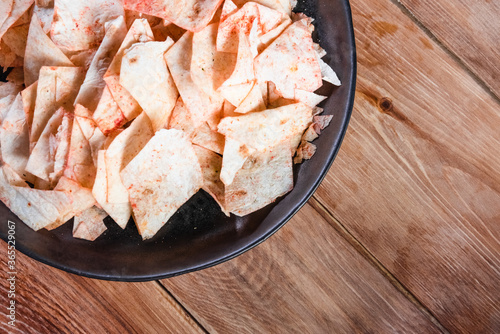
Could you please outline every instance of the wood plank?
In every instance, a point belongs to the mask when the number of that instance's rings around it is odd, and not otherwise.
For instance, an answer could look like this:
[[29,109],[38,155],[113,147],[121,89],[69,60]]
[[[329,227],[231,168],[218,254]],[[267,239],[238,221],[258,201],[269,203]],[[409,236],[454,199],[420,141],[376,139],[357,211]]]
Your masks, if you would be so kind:
[[[500,39],[499,35],[500,27],[500,1],[437,0],[399,0],[403,5],[447,48],[459,57],[478,77],[482,79],[495,94],[500,98]],[[425,42],[421,45],[425,47]]]
[[18,252],[16,260],[17,274],[15,283],[16,327],[7,327],[7,307],[10,302],[8,298],[7,265],[7,245],[2,240],[0,250],[1,281],[0,288],[0,313],[3,328],[8,329],[9,333],[147,333],[160,332],[183,333],[203,333],[203,331],[171,296],[156,281],[145,283],[133,283],[111,282],[89,279],[70,274],[39,263]]
[[310,205],[306,205],[291,221],[270,239],[252,250],[230,261],[212,268],[162,281],[167,288],[209,332],[234,333],[347,333],[357,332],[392,333],[396,332],[413,333],[432,333],[439,332],[429,319],[400,293],[366,260],[339,235]]
[[500,332],[500,215],[500,123],[499,104],[472,77],[395,5],[388,1],[352,0],[358,51],[358,87],[353,118],[340,153],[328,175],[315,195],[354,236],[452,332],[475,333]]

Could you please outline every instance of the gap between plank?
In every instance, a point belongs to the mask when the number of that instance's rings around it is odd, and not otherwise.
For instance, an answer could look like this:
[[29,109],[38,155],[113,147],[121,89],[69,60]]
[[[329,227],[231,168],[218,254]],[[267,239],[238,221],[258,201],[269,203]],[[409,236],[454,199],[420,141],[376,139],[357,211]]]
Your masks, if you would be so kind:
[[184,306],[159,280],[154,281],[177,303],[180,307],[193,321],[204,333],[209,334],[209,333],[206,329]]
[[471,76],[474,81],[478,84],[500,105],[500,97],[496,95],[493,91],[471,68],[456,54],[444,45],[422,22],[403,4],[398,0],[390,0],[394,5],[400,9],[402,13],[409,17],[421,30],[443,50],[464,70]]
[[433,324],[442,332],[446,334],[450,333],[439,321],[432,313],[432,312],[423,305],[412,292],[407,289],[375,256],[359,241],[355,237],[339,220],[335,218],[331,212],[313,195],[308,203],[340,234],[349,244],[355,248],[357,252],[361,254],[366,259],[401,293],[425,315],[426,315]]

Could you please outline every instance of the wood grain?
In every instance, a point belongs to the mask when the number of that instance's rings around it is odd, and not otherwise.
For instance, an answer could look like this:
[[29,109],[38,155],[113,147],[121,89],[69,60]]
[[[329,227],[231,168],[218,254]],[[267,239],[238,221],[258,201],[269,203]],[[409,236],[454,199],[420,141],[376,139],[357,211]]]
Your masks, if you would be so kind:
[[455,0],[450,1],[412,0],[399,0],[403,5],[447,48],[460,58],[478,77],[482,79],[495,94],[500,98],[500,1],[479,1]]
[[500,333],[500,153],[500,122],[499,105],[473,78],[395,5],[388,1],[357,0],[352,2],[358,49],[358,85],[353,118],[339,156],[315,196],[386,268],[428,308],[447,329],[459,333]]
[[203,331],[182,308],[157,282],[137,283],[108,282],[84,278],[66,273],[37,262],[17,252],[16,264],[17,268],[16,289],[16,327],[7,326],[8,287],[7,280],[7,245],[2,240],[0,250],[1,281],[0,288],[0,315],[2,327],[10,333],[177,333],[203,333]]
[[290,222],[269,240],[254,249],[231,261],[206,270],[162,281],[167,288],[210,333],[396,333],[435,333],[439,331],[420,311],[401,294],[369,263],[346,242],[310,205],[306,205]]

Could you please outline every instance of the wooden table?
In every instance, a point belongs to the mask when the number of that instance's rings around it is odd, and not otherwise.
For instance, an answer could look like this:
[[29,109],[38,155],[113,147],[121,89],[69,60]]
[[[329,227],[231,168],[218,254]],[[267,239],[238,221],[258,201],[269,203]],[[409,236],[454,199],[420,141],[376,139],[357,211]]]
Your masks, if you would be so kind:
[[[17,302],[17,327],[9,330],[15,333],[181,333],[200,332],[241,333],[447,333],[500,333],[500,1],[430,0],[352,0],[352,6],[358,52],[359,72],[354,113],[342,148],[328,175],[312,199],[289,223],[265,243],[233,260],[210,269],[166,280],[143,283],[115,283],[82,278],[51,268],[18,253]],[[6,272],[2,270],[0,298],[1,322],[6,323],[7,289]],[[0,266],[5,269],[7,258],[6,244],[2,243]]]

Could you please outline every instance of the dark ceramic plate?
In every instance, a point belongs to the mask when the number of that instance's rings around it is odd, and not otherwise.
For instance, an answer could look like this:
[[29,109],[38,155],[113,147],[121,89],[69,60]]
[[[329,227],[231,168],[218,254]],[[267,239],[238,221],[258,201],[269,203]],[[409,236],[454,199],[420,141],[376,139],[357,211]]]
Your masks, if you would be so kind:
[[170,277],[209,267],[236,257],[267,239],[288,221],[307,201],[316,189],[327,172],[338,151],[347,127],[352,109],[355,89],[356,63],[354,35],[349,4],[347,0],[300,0],[296,11],[303,12],[315,18],[316,38],[328,54],[324,59],[333,67],[342,82],[342,86],[329,89],[330,97],[323,104],[326,114],[335,115],[330,125],[315,142],[318,148],[314,158],[295,167],[295,189],[275,203],[257,212],[242,218],[234,216],[226,217],[209,195],[201,191],[185,204],[160,231],[152,240],[142,241],[133,223],[129,222],[126,229],[122,230],[111,221],[105,221],[109,229],[93,243],[72,238],[72,222],[68,223],[53,231],[34,232],[25,225],[0,202],[0,237],[5,240],[7,235],[7,219],[16,222],[16,245],[18,250],[39,261],[74,274],[108,280],[131,281],[145,281]]

